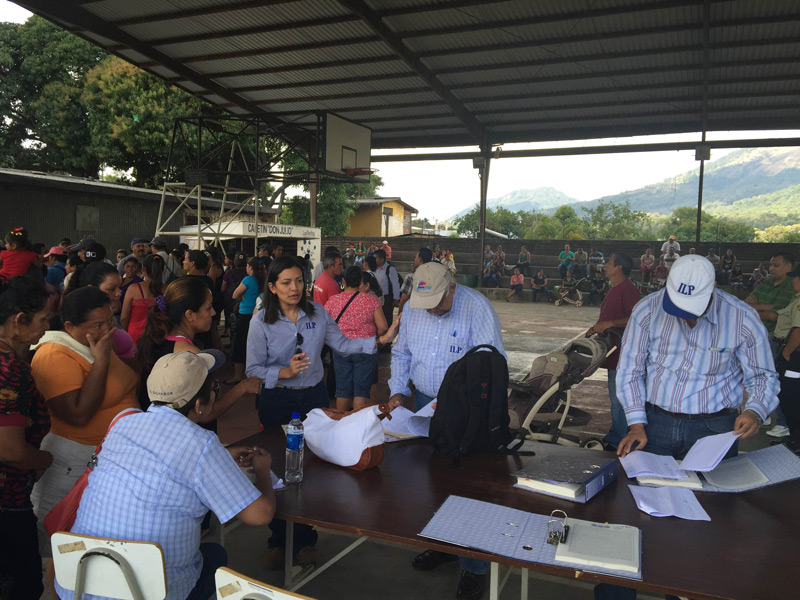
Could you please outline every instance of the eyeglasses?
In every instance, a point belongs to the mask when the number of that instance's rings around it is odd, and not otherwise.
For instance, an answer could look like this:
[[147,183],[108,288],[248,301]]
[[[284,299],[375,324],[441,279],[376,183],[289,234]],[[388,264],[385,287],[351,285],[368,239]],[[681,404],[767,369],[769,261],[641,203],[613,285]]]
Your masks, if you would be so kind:
[[297,332],[296,337],[296,346],[295,353],[293,354],[297,354],[302,353],[302,349],[301,347],[304,341],[304,339],[301,333]]

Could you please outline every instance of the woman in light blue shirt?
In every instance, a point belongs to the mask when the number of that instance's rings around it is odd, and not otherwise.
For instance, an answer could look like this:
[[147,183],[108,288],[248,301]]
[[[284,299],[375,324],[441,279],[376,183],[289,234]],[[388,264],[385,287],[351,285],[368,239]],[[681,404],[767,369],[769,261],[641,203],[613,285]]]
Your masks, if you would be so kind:
[[[330,402],[323,378],[323,365],[320,357],[324,343],[342,355],[375,353],[379,345],[390,343],[397,336],[397,326],[392,327],[383,337],[351,339],[342,334],[334,320],[320,304],[308,300],[303,270],[295,257],[284,255],[270,263],[263,298],[264,306],[250,321],[247,343],[246,375],[262,378],[263,386],[257,402],[259,418],[263,427],[288,423],[292,412],[300,412],[303,419],[312,408],[329,408]],[[263,561],[266,568],[282,568],[285,542],[285,521],[275,519],[271,524],[272,536],[269,541],[269,549]],[[315,559],[314,545],[318,535],[309,525],[295,525],[295,547],[298,553],[298,562],[309,562]]]

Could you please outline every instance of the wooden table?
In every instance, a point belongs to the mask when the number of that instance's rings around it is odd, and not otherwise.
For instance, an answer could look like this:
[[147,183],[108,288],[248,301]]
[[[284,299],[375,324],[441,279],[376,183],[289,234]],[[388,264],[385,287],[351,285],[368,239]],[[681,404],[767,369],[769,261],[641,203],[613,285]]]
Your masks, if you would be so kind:
[[[583,505],[513,488],[511,474],[521,469],[529,462],[560,449],[557,445],[533,444],[537,457],[520,457],[489,454],[464,457],[457,468],[450,461],[434,454],[427,440],[409,440],[386,445],[386,458],[378,468],[360,473],[324,462],[305,449],[304,482],[279,493],[277,516],[290,521],[482,559],[493,562],[491,592],[497,595],[497,563],[590,581],[616,583],[651,592],[687,596],[693,599],[786,599],[800,596],[800,524],[796,506],[800,493],[800,479],[743,494],[698,493],[699,500],[712,519],[708,522],[651,517],[637,509],[620,466],[620,479]],[[642,529],[642,581],[632,581],[566,568],[529,563],[440,543],[417,535],[448,496],[453,494],[542,514],[561,509],[573,518],[632,525]],[[272,453],[274,472],[283,473],[285,437],[279,426],[239,442],[265,448]],[[287,575],[291,584],[291,548],[287,548]],[[523,593],[527,587],[527,573],[523,572]],[[287,539],[294,528],[287,527]]]

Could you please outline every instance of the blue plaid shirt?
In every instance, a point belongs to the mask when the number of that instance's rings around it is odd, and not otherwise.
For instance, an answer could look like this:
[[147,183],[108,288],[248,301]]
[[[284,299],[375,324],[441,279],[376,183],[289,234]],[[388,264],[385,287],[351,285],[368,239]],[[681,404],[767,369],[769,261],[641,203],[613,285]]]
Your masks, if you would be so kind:
[[779,386],[766,331],[756,311],[735,297],[720,290],[715,290],[713,300],[706,313],[697,319],[697,323],[693,329],[683,320],[666,313],[662,307],[664,289],[646,297],[636,304],[625,330],[616,377],[616,394],[626,413],[628,424],[646,423],[646,403],[651,403],[670,412],[689,414],[710,414],[726,408],[738,408],[743,402],[743,385],[749,394],[745,408],[756,412],[763,420],[777,407]]
[[[222,523],[227,522],[258,498],[260,493],[242,472],[214,433],[201,428],[171,408],[151,405],[147,412],[122,418],[109,432],[81,500],[73,532],[82,535],[159,543],[164,552],[168,589],[167,600],[183,600],[195,586],[201,572],[202,558],[199,551],[201,522],[210,508]],[[60,599],[73,599],[73,594],[55,584]]]
[[416,388],[429,397],[436,397],[447,368],[474,347],[483,344],[490,344],[505,356],[499,320],[490,302],[480,292],[457,284],[451,310],[439,318],[423,309],[413,309],[407,304],[404,309],[397,341],[392,351],[391,376],[389,383],[391,396],[398,393],[410,396],[409,381],[413,381]]

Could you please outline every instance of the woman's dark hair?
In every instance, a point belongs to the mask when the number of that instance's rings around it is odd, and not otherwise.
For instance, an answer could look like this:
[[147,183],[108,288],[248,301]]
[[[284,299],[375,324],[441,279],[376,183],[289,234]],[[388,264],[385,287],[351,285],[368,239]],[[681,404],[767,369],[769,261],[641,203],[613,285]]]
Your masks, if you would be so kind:
[[4,324],[8,319],[23,312],[24,324],[30,324],[34,314],[44,309],[49,299],[49,295],[42,284],[28,277],[14,277],[6,281],[0,280],[0,324]]
[[240,252],[234,255],[233,259],[234,267],[237,268],[244,268],[248,261],[246,253]]
[[163,258],[156,254],[149,254],[146,258],[144,264],[144,270],[148,277],[149,281],[148,287],[152,295],[156,297],[162,294],[163,280],[163,275],[165,266]]
[[123,261],[123,266],[130,263],[136,263],[138,268],[138,260],[136,257],[132,256],[127,256]]
[[85,262],[105,261],[107,254],[106,248],[100,243],[90,239],[85,246]]
[[205,252],[207,253],[212,264],[215,264],[224,269],[223,257],[221,252],[218,247],[214,246],[207,246]]
[[301,272],[302,288],[300,299],[298,305],[300,309],[304,311],[307,316],[313,317],[315,313],[314,305],[309,301],[306,293],[305,282],[305,278],[302,277],[303,271],[296,257],[288,255],[281,255],[280,257],[272,261],[267,272],[267,285],[264,286],[263,298],[264,312],[264,322],[271,325],[277,321],[281,312],[280,303],[276,295],[269,289],[268,284],[275,284],[283,271],[289,269],[296,268]]
[[370,291],[379,298],[379,299],[383,297],[383,292],[381,287],[374,274],[368,271],[363,271],[362,274],[363,282],[367,283],[370,287]]
[[110,305],[110,299],[108,295],[95,287],[83,287],[66,295],[63,300],[60,312],[62,323],[70,322],[74,325],[80,325],[86,321],[90,312],[98,308]]
[[209,266],[209,256],[206,252],[199,250],[191,250],[188,254],[188,260],[194,264],[195,268],[201,271],[207,271]]
[[375,255],[371,256],[367,256],[364,261],[364,262],[368,264],[369,268],[369,270],[373,272],[377,271],[378,268],[376,260],[374,256]]
[[166,311],[162,313],[158,302],[149,308],[144,331],[138,342],[138,358],[144,372],[149,372],[156,360],[155,347],[163,343],[170,330],[181,323],[186,311],[198,312],[211,293],[207,285],[201,278],[189,277],[182,277],[169,284],[163,294]]
[[267,270],[258,257],[254,257],[247,261],[253,272],[253,276],[256,280],[259,292],[264,292],[267,276]]
[[100,261],[84,262],[83,264],[79,264],[70,280],[69,285],[65,293],[67,295],[80,288],[91,286],[98,289],[109,275],[118,275],[118,271],[113,265]]
[[32,251],[32,247],[27,230],[22,227],[18,227],[6,233],[5,238],[6,244],[14,243],[18,249]]
[[185,254],[183,250],[179,248],[175,248],[170,252],[170,256],[176,261],[181,269],[183,268],[182,265],[184,260]]
[[351,266],[345,271],[344,276],[344,281],[346,286],[351,288],[355,288],[359,287],[363,280],[363,274],[364,272],[362,268],[358,266]]

